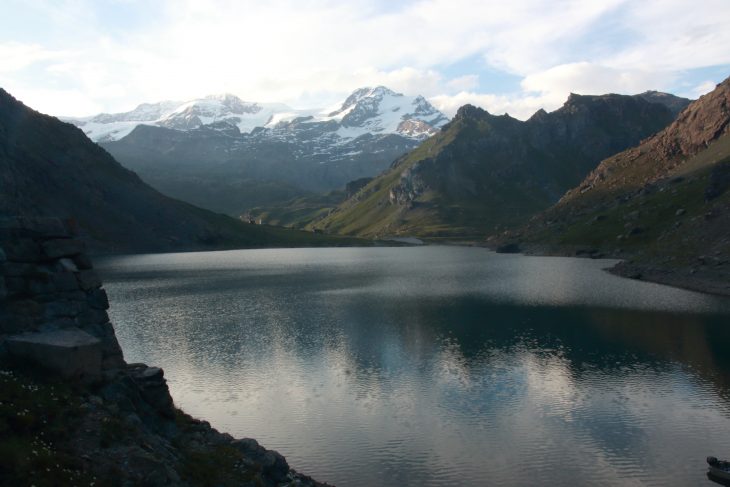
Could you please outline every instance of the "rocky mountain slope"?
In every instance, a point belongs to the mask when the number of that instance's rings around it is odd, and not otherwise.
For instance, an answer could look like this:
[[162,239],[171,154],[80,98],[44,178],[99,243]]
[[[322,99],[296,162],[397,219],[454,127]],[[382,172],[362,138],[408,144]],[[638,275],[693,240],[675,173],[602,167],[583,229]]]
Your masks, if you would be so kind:
[[255,246],[279,246],[333,244],[324,237],[245,224],[223,215],[216,214],[164,196],[141,181],[137,175],[121,166],[103,149],[89,140],[77,127],[31,110],[0,88],[0,215],[44,216],[51,215],[75,219],[81,232],[97,250],[112,251],[169,250]]
[[619,256],[629,258],[616,271],[627,275],[730,295],[730,165],[730,77],[712,91],[684,109],[671,125],[639,145],[606,159],[578,185],[567,193],[557,204],[534,218],[522,228],[510,231],[492,241],[492,245],[510,245],[513,250]]
[[[315,191],[339,189],[349,181],[378,174],[394,159],[412,149],[448,122],[447,118],[420,96],[405,96],[382,87],[357,89],[336,110],[325,113],[295,111],[283,106],[262,105],[244,102],[232,96],[197,100],[165,110],[165,105],[145,105],[128,114],[100,115],[89,119],[73,121],[96,140],[126,167],[138,172],[143,179],[165,194],[211,209],[237,215],[252,207],[283,201]],[[129,121],[135,118],[151,119]]]
[[550,113],[540,110],[524,123],[507,115],[495,116],[469,105],[460,108],[455,118],[436,135],[411,152],[394,162],[389,170],[374,180],[330,214],[312,225],[334,232],[357,235],[406,235],[471,238],[486,235],[521,221],[556,202],[565,191],[583,179],[601,159],[627,148],[668,125],[674,118],[672,111],[663,103],[648,102],[643,95],[631,96],[617,95],[587,96],[571,95],[562,108]]

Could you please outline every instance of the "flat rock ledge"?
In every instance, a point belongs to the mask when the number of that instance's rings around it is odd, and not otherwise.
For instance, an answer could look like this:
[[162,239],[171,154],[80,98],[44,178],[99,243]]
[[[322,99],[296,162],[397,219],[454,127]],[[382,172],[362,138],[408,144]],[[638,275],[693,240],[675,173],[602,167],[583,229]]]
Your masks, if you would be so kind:
[[[53,218],[0,217],[0,366],[1,380],[9,381],[0,392],[0,424],[8,424],[17,440],[22,445],[23,435],[30,431],[47,437],[68,426],[70,433],[57,437],[54,447],[65,454],[68,466],[57,473],[75,479],[83,477],[95,479],[95,485],[154,486],[234,485],[239,486],[328,486],[292,470],[283,456],[258,444],[254,439],[236,439],[211,427],[209,423],[192,418],[174,406],[162,369],[141,364],[126,364],[107,312],[109,302],[82,242],[75,237],[74,224]],[[0,483],[17,475],[34,477],[39,473],[32,470],[33,461],[18,475],[17,462],[0,463]],[[6,411],[2,404],[20,404],[22,399],[29,400],[29,407],[21,411]],[[49,403],[22,396],[45,391],[54,399]],[[49,417],[40,424],[17,421],[16,416]],[[69,390],[63,401],[57,402],[55,385]],[[52,424],[53,418],[66,417],[69,424]],[[15,390],[16,397],[3,397]],[[3,418],[3,411],[13,418]]]
[[59,373],[64,379],[69,379],[84,383],[92,384],[101,381],[102,359],[101,340],[77,328],[68,329],[39,332],[32,332],[15,335],[6,338],[5,345],[10,356],[21,362],[31,362],[38,365],[51,372]]

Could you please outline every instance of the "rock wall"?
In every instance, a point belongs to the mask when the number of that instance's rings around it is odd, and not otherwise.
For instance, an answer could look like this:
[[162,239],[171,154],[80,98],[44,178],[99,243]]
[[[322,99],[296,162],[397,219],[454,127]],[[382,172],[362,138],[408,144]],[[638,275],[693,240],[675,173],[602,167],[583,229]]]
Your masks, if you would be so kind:
[[92,383],[112,376],[125,367],[122,352],[106,311],[109,306],[107,297],[85,251],[84,242],[75,238],[72,223],[53,218],[0,217],[0,327],[0,353],[21,360],[31,360],[43,367],[56,371],[65,377]]

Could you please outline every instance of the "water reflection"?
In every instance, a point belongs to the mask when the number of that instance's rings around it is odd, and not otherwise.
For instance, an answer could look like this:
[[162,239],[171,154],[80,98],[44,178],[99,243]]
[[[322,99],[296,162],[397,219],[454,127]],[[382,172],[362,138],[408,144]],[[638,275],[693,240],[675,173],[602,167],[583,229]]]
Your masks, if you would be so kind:
[[730,426],[728,301],[655,285],[622,280],[601,271],[602,263],[586,260],[500,256],[478,249],[450,248],[342,249],[254,251],[117,258],[104,262],[102,268],[112,302],[112,316],[128,359],[165,366],[175,401],[189,411],[236,435],[254,437],[285,454],[293,465],[319,479],[343,485],[534,485],[536,478],[549,484],[695,484],[704,480],[704,456],[729,450]]

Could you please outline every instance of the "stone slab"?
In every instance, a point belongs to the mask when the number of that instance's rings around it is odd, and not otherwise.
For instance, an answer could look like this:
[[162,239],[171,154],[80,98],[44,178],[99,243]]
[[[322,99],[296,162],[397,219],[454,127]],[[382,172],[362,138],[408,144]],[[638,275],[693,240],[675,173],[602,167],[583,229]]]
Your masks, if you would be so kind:
[[5,343],[9,354],[17,360],[23,361],[57,373],[66,379],[77,380],[84,383],[95,383],[101,379],[101,373],[102,353],[100,340],[79,329],[67,329],[43,332],[25,333],[8,337]]

